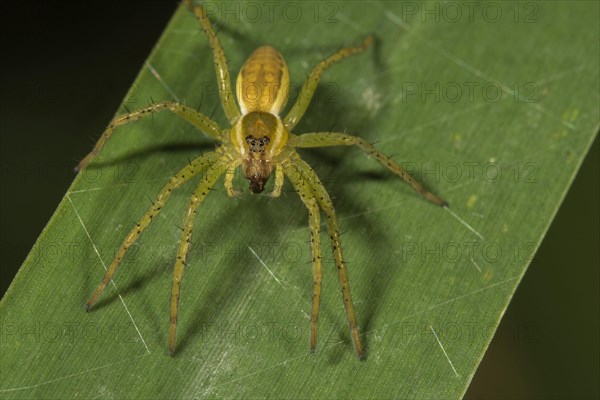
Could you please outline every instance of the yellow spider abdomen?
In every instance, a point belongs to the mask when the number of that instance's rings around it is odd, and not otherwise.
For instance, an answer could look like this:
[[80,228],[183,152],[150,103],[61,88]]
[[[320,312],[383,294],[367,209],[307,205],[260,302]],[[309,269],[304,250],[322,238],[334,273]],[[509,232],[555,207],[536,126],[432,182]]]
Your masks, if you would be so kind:
[[287,102],[289,91],[289,72],[285,61],[282,55],[276,49],[271,46],[261,46],[252,53],[239,72],[236,84],[236,93],[241,110],[243,115],[255,111],[263,112],[277,115]]

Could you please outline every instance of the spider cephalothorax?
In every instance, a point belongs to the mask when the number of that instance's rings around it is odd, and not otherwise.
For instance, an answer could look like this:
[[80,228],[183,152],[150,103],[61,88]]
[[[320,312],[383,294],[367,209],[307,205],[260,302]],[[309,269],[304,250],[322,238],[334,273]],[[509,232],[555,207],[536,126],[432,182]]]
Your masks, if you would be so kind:
[[273,161],[281,152],[288,142],[288,132],[280,118],[272,114],[260,111],[252,111],[240,117],[231,130],[231,140],[238,152],[245,177],[250,181],[250,190],[255,193],[260,193],[264,190],[264,186],[271,174]]
[[314,171],[294,149],[342,145],[346,146],[355,145],[407,182],[421,195],[438,206],[447,206],[443,200],[427,190],[403,170],[401,166],[361,138],[337,132],[317,132],[294,135],[292,130],[305,113],[323,72],[333,64],[348,56],[364,51],[374,40],[369,35],[357,46],[343,48],[322,61],[315,67],[302,86],[298,98],[283,119],[279,115],[286,103],[290,85],[288,69],[282,55],[271,46],[263,46],[254,51],[241,69],[236,84],[239,110],[233,98],[227,62],[221,45],[202,7],[192,5],[189,0],[183,1],[192,10],[209,39],[212,48],[221,102],[232,128],[224,129],[208,117],[192,108],[173,102],[161,102],[127,114],[111,122],[92,151],[78,165],[79,170],[84,169],[100,150],[118,127],[163,110],[169,110],[185,120],[222,145],[215,150],[199,156],[174,175],[161,189],[151,207],[130,230],[98,287],[85,305],[86,310],[90,309],[105,289],[128,250],[161,210],[173,191],[198,175],[202,176],[190,200],[183,222],[182,235],[174,267],[170,305],[169,354],[174,353],[181,282],[189,248],[192,243],[192,229],[197,209],[220,178],[225,175],[224,183],[228,196],[233,197],[238,193],[233,189],[233,177],[237,166],[241,167],[253,193],[262,193],[271,173],[275,171],[274,187],[271,196],[280,196],[285,176],[289,179],[308,211],[311,242],[313,272],[310,341],[310,350],[315,351],[317,340],[317,324],[320,300],[322,273],[322,260],[320,243],[321,211],[327,215],[327,227],[351,336],[357,354],[362,360],[363,352],[354,310],[346,265],[343,256],[336,214],[330,197]]

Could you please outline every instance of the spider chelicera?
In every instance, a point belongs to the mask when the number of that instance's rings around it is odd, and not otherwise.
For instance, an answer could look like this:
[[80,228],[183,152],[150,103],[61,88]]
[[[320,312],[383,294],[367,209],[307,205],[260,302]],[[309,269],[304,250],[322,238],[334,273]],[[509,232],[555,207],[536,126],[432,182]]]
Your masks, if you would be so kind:
[[111,122],[91,152],[77,166],[82,171],[100,151],[118,127],[163,110],[170,110],[221,144],[215,150],[199,156],[178,172],[163,186],[152,206],[133,227],[124,240],[100,284],[84,306],[87,311],[93,306],[117,270],[125,254],[164,206],[173,191],[197,175],[203,176],[192,195],[184,218],[183,231],[174,267],[170,307],[169,354],[173,354],[176,341],[176,328],[181,281],[192,236],[192,229],[197,209],[223,174],[227,196],[234,197],[239,193],[232,188],[235,169],[240,166],[252,192],[261,194],[269,177],[274,173],[274,188],[269,196],[280,197],[285,176],[289,179],[308,211],[313,267],[313,287],[310,334],[310,349],[315,352],[317,341],[317,329],[322,277],[322,259],[320,243],[321,210],[326,216],[335,265],[341,287],[343,301],[354,347],[360,360],[364,357],[352,299],[347,269],[343,256],[336,214],[329,195],[314,171],[299,155],[295,149],[331,146],[357,146],[402,179],[427,200],[443,208],[447,204],[439,197],[427,190],[407,173],[394,161],[361,138],[337,132],[316,132],[296,135],[291,132],[307,110],[323,72],[335,63],[351,55],[363,52],[374,40],[368,35],[359,45],[342,48],[317,64],[302,86],[297,100],[283,119],[279,114],[286,104],[290,85],[288,70],[283,56],[272,46],[261,46],[252,53],[239,72],[236,83],[236,94],[240,109],[233,98],[227,61],[222,47],[203,8],[184,1],[197,19],[208,38],[212,49],[221,103],[232,128],[224,129],[204,114],[177,102],[160,102],[119,117]]

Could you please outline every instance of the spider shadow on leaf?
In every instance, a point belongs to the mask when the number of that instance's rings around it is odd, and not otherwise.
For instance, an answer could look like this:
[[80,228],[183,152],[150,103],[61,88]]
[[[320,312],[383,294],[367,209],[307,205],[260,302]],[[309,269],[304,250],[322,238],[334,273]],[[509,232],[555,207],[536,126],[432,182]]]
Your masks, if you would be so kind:
[[[143,272],[130,272],[136,276],[124,285],[119,285],[116,291],[112,291],[104,298],[98,301],[93,311],[98,311],[118,301],[119,295],[125,296],[136,292],[142,289],[150,283],[161,278],[163,272],[161,268],[149,268]],[[138,246],[138,249],[143,248],[143,239]],[[126,264],[127,260],[124,260],[124,264]],[[135,268],[135,265],[131,266],[132,267]]]
[[[182,350],[198,340],[203,342],[210,341],[204,335],[214,335],[214,328],[219,335],[224,327],[227,332],[228,327],[212,325],[213,320],[224,320],[231,307],[244,302],[243,295],[253,290],[253,286],[257,285],[258,273],[265,273],[259,262],[248,248],[257,237],[270,242],[277,242],[286,228],[277,222],[279,210],[268,210],[268,204],[272,199],[262,196],[251,195],[245,190],[244,195],[252,199],[229,199],[222,190],[212,195],[223,197],[218,201],[234,203],[219,219],[210,219],[210,213],[200,211],[199,219],[204,217],[205,224],[196,228],[194,241],[186,271],[187,278],[182,294],[186,299],[187,306],[180,315],[189,321],[181,326],[182,332],[179,345]],[[199,268],[217,269],[218,279],[213,276],[207,286],[211,288],[194,296],[190,287],[199,276]],[[217,238],[220,231],[224,232],[228,239],[223,242],[211,242],[211,238]],[[205,254],[206,247],[216,245],[216,253]],[[244,226],[254,226],[254,230],[238,229]],[[238,324],[237,319],[227,323]],[[233,334],[230,340],[239,340]],[[258,321],[259,324],[266,321]]]
[[214,143],[210,142],[203,143],[195,141],[188,141],[179,143],[163,144],[151,146],[146,146],[142,149],[139,150],[129,151],[125,154],[115,156],[111,156],[108,160],[101,160],[96,161],[87,168],[91,170],[120,165],[133,162],[136,160],[144,160],[149,156],[157,154],[167,154],[188,153],[193,150],[197,150],[198,154],[214,149]]

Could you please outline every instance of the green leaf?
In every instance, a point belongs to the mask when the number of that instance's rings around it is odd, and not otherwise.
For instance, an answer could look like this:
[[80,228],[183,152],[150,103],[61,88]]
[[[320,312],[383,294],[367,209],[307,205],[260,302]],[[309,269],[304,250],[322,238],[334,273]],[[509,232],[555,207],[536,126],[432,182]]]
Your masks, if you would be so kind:
[[[324,180],[337,208],[358,318],[368,358],[360,363],[353,352],[331,257],[326,260],[317,354],[308,354],[311,272],[306,211],[289,185],[280,199],[251,195],[231,201],[220,184],[200,209],[182,288],[177,351],[173,358],[166,356],[171,275],[185,209],[193,184],[181,188],[129,253],[113,282],[90,314],[81,308],[100,280],[128,230],[145,211],[162,185],[191,158],[212,147],[207,138],[173,115],[160,114],[119,129],[92,166],[77,177],[0,303],[1,333],[1,398],[186,397],[460,398],[466,390],[502,316],[598,129],[598,2],[454,3],[347,2],[301,3],[210,3],[206,5],[222,39],[233,77],[252,49],[267,42],[279,48],[287,59],[295,89],[314,65],[342,44],[353,44],[370,32],[378,38],[376,47],[327,70],[313,103],[295,133],[328,129],[347,130],[377,143],[378,148],[393,156],[451,204],[449,211],[432,206],[356,149],[323,149],[301,152]],[[226,127],[218,99],[210,49],[192,14],[180,7],[124,101],[128,109],[140,108],[152,100],[175,99],[199,108]],[[237,176],[237,186],[247,184]]]

